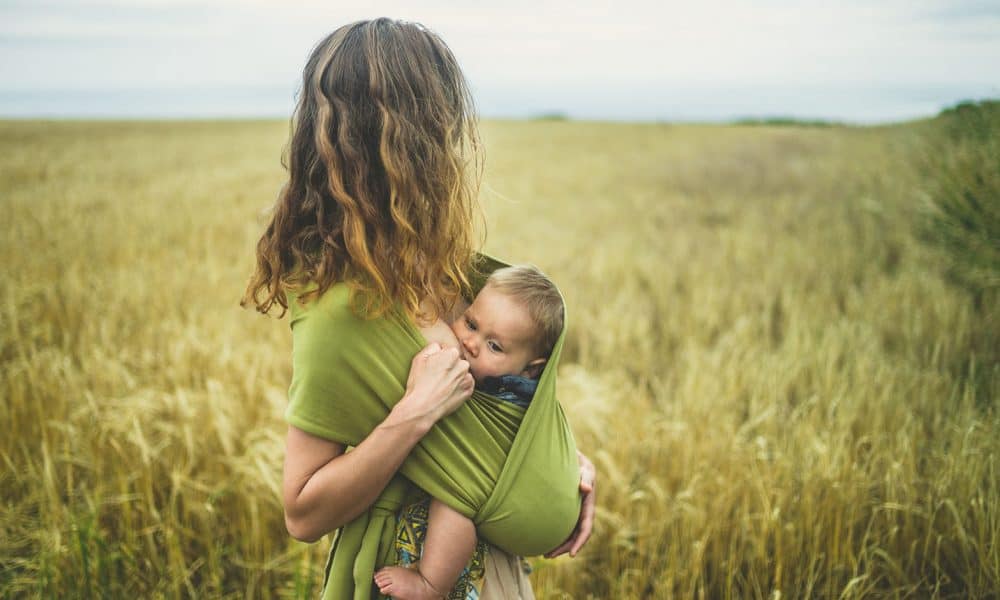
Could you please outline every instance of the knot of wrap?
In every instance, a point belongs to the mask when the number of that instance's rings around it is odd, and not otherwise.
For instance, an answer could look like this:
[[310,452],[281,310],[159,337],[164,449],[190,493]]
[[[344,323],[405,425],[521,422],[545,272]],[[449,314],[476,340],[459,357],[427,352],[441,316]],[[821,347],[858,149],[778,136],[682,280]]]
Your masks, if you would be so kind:
[[[373,585],[373,573],[383,566],[394,563],[393,553],[397,513],[405,506],[410,496],[411,486],[402,478],[394,477],[372,507],[363,515],[341,528],[337,534],[327,564],[323,598],[369,600],[377,591]],[[343,577],[343,573],[351,573],[350,577]]]

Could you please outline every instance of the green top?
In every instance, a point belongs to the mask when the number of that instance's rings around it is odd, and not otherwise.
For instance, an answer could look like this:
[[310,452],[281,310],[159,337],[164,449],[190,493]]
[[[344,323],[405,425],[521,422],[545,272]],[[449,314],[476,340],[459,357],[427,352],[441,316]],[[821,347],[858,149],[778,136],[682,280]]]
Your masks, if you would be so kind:
[[[323,598],[367,599],[378,593],[372,586],[373,571],[393,562],[392,543],[397,511],[418,495],[415,485],[474,521],[480,536],[510,554],[529,556],[544,553],[564,541],[574,528],[580,511],[579,476],[575,444],[564,414],[555,396],[555,373],[565,334],[565,328],[552,352],[531,405],[525,409],[477,391],[460,409],[438,422],[417,445],[371,508],[339,531],[331,552]],[[427,344],[419,330],[399,309],[377,319],[360,319],[349,306],[349,286],[340,283],[303,307],[292,294],[289,299],[293,340],[293,374],[286,420],[305,432],[350,446],[358,445],[387,415],[391,408],[403,395],[412,357]],[[488,273],[505,264],[482,255],[478,270]],[[477,292],[486,277],[473,281]]]

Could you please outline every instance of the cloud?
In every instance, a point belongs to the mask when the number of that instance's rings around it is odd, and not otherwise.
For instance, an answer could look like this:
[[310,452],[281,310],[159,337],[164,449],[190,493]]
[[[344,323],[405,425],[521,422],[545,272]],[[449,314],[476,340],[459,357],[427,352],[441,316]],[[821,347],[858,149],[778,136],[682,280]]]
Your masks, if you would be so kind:
[[958,0],[954,1],[939,2],[923,10],[921,15],[924,19],[938,23],[952,21],[966,22],[971,21],[991,21],[995,23],[1000,20],[1000,5],[994,0]]
[[[546,88],[548,109],[570,111],[585,104],[581,94],[601,95],[606,108],[619,101],[605,92],[610,89],[632,90],[805,88],[884,89],[895,86],[978,89],[997,85],[994,65],[1000,63],[1000,25],[995,2],[898,0],[821,3],[781,0],[689,2],[589,2],[512,0],[504,3],[475,1],[375,2],[314,0],[286,3],[258,0],[134,1],[11,0],[0,5],[0,89],[111,89],[234,85],[294,87],[312,44],[337,26],[358,19],[385,15],[419,21],[440,33],[454,51],[476,89],[508,103],[529,96],[525,90]],[[625,97],[619,110],[631,110]],[[486,96],[480,104],[497,104]]]

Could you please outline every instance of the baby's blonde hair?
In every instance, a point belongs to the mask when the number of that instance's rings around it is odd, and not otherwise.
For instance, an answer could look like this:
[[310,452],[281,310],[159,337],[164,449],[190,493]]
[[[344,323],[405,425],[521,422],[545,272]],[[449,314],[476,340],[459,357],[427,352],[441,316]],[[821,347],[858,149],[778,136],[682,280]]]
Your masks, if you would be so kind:
[[534,265],[515,265],[496,270],[488,278],[485,285],[524,304],[535,326],[535,350],[539,356],[548,358],[564,326],[564,306],[562,296],[554,283]]

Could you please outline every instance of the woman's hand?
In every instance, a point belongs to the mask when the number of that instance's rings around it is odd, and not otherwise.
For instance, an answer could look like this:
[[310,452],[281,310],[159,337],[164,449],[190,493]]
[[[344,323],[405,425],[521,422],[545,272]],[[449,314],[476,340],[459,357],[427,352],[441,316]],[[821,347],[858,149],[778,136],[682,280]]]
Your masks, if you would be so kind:
[[471,396],[474,386],[474,381],[469,369],[469,363],[461,358],[457,348],[443,348],[437,343],[431,343],[417,354],[412,360],[405,393],[400,401],[393,409],[386,424],[397,419],[407,420],[416,419],[429,429],[437,421],[455,410]]
[[472,394],[473,382],[468,363],[460,359],[456,348],[442,350],[440,344],[430,344],[413,358],[405,394],[390,413],[353,451],[345,453],[344,446],[289,426],[283,480],[283,498],[287,528],[292,536],[303,541],[313,541],[355,518],[371,505],[413,448],[436,421],[454,410]]
[[582,495],[582,502],[580,514],[577,525],[568,539],[560,546],[545,554],[545,558],[553,558],[567,552],[574,558],[579,550],[588,540],[592,532],[594,518],[596,506],[596,470],[592,462],[584,455],[577,450],[578,459],[580,470],[580,481],[579,488]]

